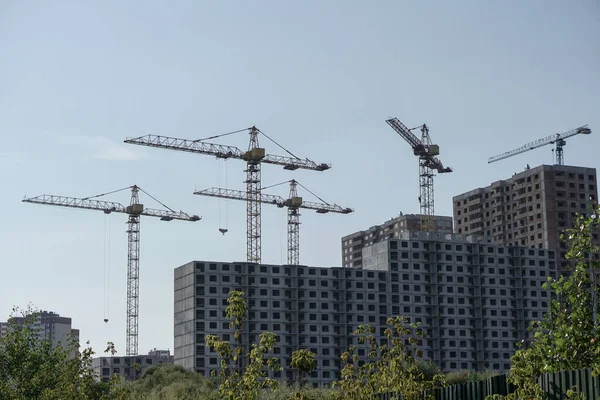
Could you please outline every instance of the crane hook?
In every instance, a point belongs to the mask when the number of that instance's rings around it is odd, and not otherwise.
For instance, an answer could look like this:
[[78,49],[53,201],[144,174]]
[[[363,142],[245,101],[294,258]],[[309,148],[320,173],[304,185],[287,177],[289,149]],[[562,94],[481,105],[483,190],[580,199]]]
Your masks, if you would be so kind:
[[228,232],[228,229],[224,228],[219,228],[219,233],[220,231],[223,235]]

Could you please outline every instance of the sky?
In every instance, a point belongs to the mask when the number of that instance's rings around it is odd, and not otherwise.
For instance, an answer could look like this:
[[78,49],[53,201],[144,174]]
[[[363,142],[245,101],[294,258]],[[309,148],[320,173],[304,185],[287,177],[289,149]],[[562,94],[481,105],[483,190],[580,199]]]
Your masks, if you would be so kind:
[[[341,266],[341,236],[382,223],[402,213],[418,213],[418,162],[409,145],[384,122],[394,116],[411,128],[427,123],[432,141],[440,146],[440,159],[455,171],[435,178],[435,214],[452,216],[452,197],[534,166],[553,163],[551,145],[488,165],[487,158],[537,139],[588,124],[593,134],[567,139],[564,163],[597,168],[600,139],[600,4],[597,0],[419,1],[380,0],[232,1],[177,0],[30,1],[0,0],[0,207],[4,210],[0,226],[0,321],[8,318],[13,306],[51,310],[72,318],[83,339],[101,352],[107,341],[113,341],[120,355],[125,353],[127,215],[21,203],[23,197],[44,194],[87,197],[136,184],[171,208],[202,216],[202,222],[163,221],[141,217],[139,350],[142,354],[153,348],[173,348],[173,269],[193,260],[245,261],[245,203],[192,195],[193,190],[218,186],[244,190],[244,162],[124,144],[124,138],[152,134],[197,139],[254,126],[300,157],[333,164],[331,171],[286,171],[277,165],[262,165],[262,185],[267,186],[295,179],[328,202],[356,209],[351,215],[319,214],[306,210],[301,213],[300,262],[312,266]],[[262,209],[262,262],[280,264],[286,261],[286,211],[266,204]],[[216,141],[244,149],[248,147],[248,133],[238,133]],[[269,154],[287,155],[263,136],[259,141]],[[98,198],[128,204],[128,190]],[[286,184],[264,191],[287,197]],[[140,199],[148,207],[163,208],[142,193]],[[320,201],[301,188],[305,200]]]

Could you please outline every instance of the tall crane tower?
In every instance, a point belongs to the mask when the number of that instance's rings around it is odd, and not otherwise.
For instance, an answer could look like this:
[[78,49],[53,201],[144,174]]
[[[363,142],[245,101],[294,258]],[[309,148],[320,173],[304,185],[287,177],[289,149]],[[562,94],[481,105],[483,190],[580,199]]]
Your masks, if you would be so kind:
[[[299,242],[300,208],[315,210],[318,214],[323,214],[331,212],[343,214],[350,214],[354,209],[341,207],[335,204],[329,204],[317,196],[323,203],[306,202],[303,198],[298,196],[297,187],[299,185],[314,195],[311,191],[307,189],[295,180],[289,180],[290,190],[287,200],[277,195],[261,194],[259,201],[262,203],[275,205],[280,208],[288,207],[288,224],[287,229],[288,249],[288,264],[293,265],[299,265]],[[208,189],[195,191],[194,194],[228,199],[241,200],[247,200],[248,196],[248,192],[213,187]],[[281,183],[266,188],[277,186],[289,181]]]
[[565,139],[580,134],[591,134],[591,129],[586,125],[584,125],[566,132],[554,134],[546,137],[526,144],[518,148],[489,158],[488,163],[494,162],[531,150],[550,144],[555,144],[555,164],[558,165],[564,165],[563,147],[566,143]]
[[[138,328],[139,306],[139,270],[140,248],[140,216],[158,217],[163,221],[179,220],[195,222],[201,219],[198,215],[190,215],[181,211],[177,212],[171,209],[136,185],[130,187],[94,196],[83,198],[66,197],[46,194],[35,197],[22,199],[23,202],[101,211],[106,214],[115,213],[128,214],[127,229],[128,238],[127,279],[127,304],[126,337],[126,355],[138,355]],[[101,201],[92,199],[121,191],[131,189],[131,200],[128,207],[116,202]],[[139,201],[139,190],[164,206],[168,210],[161,210],[146,208]]]
[[[396,118],[385,120],[397,133],[411,145],[415,156],[419,157],[419,172],[420,194],[419,198],[421,219],[421,229],[424,231],[431,231],[437,229],[433,220],[434,212],[434,186],[433,182],[434,174],[434,170],[440,173],[448,173],[453,171],[450,167],[444,167],[442,163],[436,156],[439,155],[439,146],[432,143],[429,133],[428,127],[424,124],[415,128],[409,129],[401,122]],[[421,132],[421,139],[415,136],[411,131],[420,128]]]
[[[287,170],[304,169],[318,171],[324,171],[331,168],[331,164],[317,163],[308,159],[302,159],[294,155],[258,129],[253,126],[249,128],[197,140],[191,140],[155,135],[148,135],[135,138],[127,138],[124,143],[167,149],[209,155],[224,159],[238,159],[246,161],[246,178],[246,182],[247,233],[247,261],[253,263],[261,263],[261,163],[280,165]],[[210,140],[245,131],[249,132],[250,138],[248,150],[244,151],[234,146],[228,146],[205,142],[202,140]],[[288,153],[291,157],[280,156],[265,154],[265,149],[259,146],[259,134],[261,134]]]

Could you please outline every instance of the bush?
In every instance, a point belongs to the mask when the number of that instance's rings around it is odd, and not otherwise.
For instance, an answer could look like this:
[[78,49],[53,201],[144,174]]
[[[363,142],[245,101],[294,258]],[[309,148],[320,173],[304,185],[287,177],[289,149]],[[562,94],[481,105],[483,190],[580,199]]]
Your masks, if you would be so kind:
[[333,399],[332,390],[328,389],[305,388],[299,389],[299,385],[287,383],[281,380],[278,390],[274,391],[262,391],[259,397],[259,400],[288,400],[292,399],[315,400],[328,400]]
[[453,371],[446,374],[446,378],[447,382],[448,385],[452,385],[464,383],[468,381],[469,376],[471,372],[467,370],[462,370],[458,371]]
[[441,368],[434,362],[430,360],[426,361],[422,360],[418,360],[417,364],[418,368],[423,375],[423,379],[426,381],[430,381],[433,380],[433,377],[439,374],[442,374]]
[[494,376],[498,376],[499,374],[498,372],[491,370],[484,370],[486,371],[478,372],[472,372],[469,377],[468,381],[479,381],[486,380]]
[[453,371],[446,374],[446,378],[448,385],[452,385],[459,384],[467,382],[473,382],[478,381],[485,380],[493,376],[499,375],[494,371],[490,370],[486,370],[482,372],[471,371],[467,370],[461,370],[459,371]]
[[166,364],[158,364],[145,370],[141,378],[129,385],[130,393],[129,399],[193,399],[197,398],[201,399],[214,400],[220,399],[212,381],[195,372],[187,370],[178,365]]

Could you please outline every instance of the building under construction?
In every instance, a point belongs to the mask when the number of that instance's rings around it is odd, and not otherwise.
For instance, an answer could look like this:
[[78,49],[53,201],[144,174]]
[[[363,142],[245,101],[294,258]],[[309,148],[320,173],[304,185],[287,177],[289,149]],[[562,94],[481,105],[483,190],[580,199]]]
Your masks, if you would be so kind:
[[[341,238],[342,256],[342,265],[347,268],[362,268],[363,252],[363,248],[389,239],[397,239],[402,232],[411,231],[424,231],[422,224],[424,220],[423,215],[417,214],[408,214],[404,215],[401,213],[400,215],[387,221],[382,224],[373,226],[366,230],[352,233]],[[444,216],[431,216],[428,226],[436,231],[443,233],[453,233],[452,217]]]
[[276,333],[279,339],[272,355],[280,359],[284,371],[272,377],[294,381],[297,373],[290,365],[292,353],[302,347],[316,353],[317,366],[310,379],[314,385],[326,385],[339,378],[341,366],[340,355],[350,346],[359,344],[353,333],[359,325],[367,323],[376,328],[376,337],[383,338],[387,317],[398,315],[408,316],[412,322],[420,322],[427,335],[422,347],[425,359],[432,360],[445,371],[462,369],[507,371],[510,367],[510,356],[514,353],[516,341],[528,338],[529,322],[540,318],[547,309],[548,292],[540,287],[550,275],[556,275],[554,253],[544,250],[477,244],[472,236],[435,232],[403,232],[395,239],[390,239],[365,248],[367,268],[363,269],[343,268],[320,268],[297,265],[270,265],[236,262],[193,261],[174,270],[174,321],[175,363],[208,376],[219,368],[220,363],[216,353],[205,346],[206,334],[214,334],[234,343],[233,333],[225,316],[228,295],[231,290],[243,290],[249,309],[248,319],[244,324],[240,342],[247,350],[252,343],[258,343],[258,334],[267,331]]
[[[455,224],[455,231],[460,234],[475,235],[482,241],[499,245],[518,246],[555,250],[562,266],[565,264],[565,244],[560,239],[561,232],[573,226],[576,213],[584,214],[590,212],[590,207],[597,202],[596,170],[592,168],[560,165],[542,165],[534,168],[529,168],[505,180],[499,180],[484,188],[478,188],[453,197],[453,204]],[[594,240],[599,238],[594,232]]]

